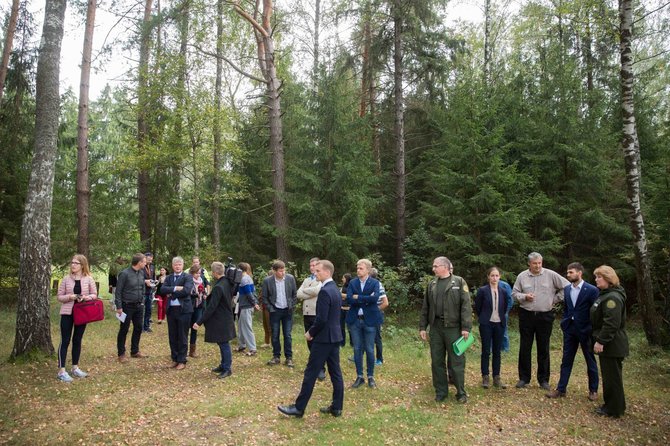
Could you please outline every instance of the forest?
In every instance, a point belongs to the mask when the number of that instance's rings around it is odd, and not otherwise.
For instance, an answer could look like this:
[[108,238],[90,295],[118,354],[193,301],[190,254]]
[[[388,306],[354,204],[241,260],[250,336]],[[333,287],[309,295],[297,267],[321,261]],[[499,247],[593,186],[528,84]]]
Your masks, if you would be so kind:
[[[3,38],[0,77],[0,283],[18,299],[17,330],[13,356],[35,348],[53,352],[48,328],[51,278],[61,273],[75,251],[87,255],[95,269],[104,272],[116,257],[151,250],[162,266],[174,255],[199,255],[205,264],[230,257],[266,271],[273,258],[288,261],[294,274],[304,276],[309,257],[332,259],[338,274],[353,270],[357,258],[372,257],[393,297],[392,312],[416,306],[434,257],[445,254],[455,263],[455,272],[474,286],[484,283],[484,270],[495,264],[511,282],[525,267],[528,252],[542,252],[547,267],[562,273],[569,262],[581,261],[589,273],[602,263],[615,267],[625,285],[633,314],[640,314],[649,344],[670,344],[670,65],[670,4],[665,0],[472,0],[464,5],[481,12],[482,21],[449,20],[447,0],[301,0],[297,1],[105,0],[46,0],[39,17],[27,0],[13,0],[1,4]],[[111,50],[122,51],[134,66],[120,80],[89,100],[90,67],[104,71],[115,63]],[[59,91],[60,56],[62,51],[82,53],[80,90]],[[87,30],[79,48],[62,47],[66,13]],[[119,37],[110,39],[95,32],[96,7],[114,14]],[[102,50],[92,53],[92,41],[106,40]]]

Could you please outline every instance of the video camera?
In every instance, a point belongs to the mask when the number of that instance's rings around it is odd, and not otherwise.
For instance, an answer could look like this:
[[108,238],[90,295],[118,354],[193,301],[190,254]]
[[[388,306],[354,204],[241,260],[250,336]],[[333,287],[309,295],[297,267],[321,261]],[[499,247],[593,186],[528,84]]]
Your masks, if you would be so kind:
[[230,282],[233,286],[237,287],[240,283],[243,275],[243,271],[236,266],[233,261],[233,257],[227,257],[227,263],[225,266],[225,271],[224,275]]

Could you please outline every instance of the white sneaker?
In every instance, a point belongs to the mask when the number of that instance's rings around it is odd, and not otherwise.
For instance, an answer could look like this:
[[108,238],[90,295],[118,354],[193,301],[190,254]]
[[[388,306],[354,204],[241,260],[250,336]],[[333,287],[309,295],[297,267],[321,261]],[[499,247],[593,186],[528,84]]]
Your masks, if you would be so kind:
[[72,369],[71,372],[72,375],[78,378],[84,378],[88,376],[88,374],[80,369],[78,368],[74,369]]
[[73,379],[68,373],[64,371],[64,372],[58,374],[57,376],[58,380],[59,380],[66,383],[70,383],[74,380]]

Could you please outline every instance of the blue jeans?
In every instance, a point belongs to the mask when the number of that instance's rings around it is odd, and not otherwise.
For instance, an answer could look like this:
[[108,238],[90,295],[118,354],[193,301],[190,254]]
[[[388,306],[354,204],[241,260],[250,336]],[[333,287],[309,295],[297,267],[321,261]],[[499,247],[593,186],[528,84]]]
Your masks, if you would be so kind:
[[221,357],[221,361],[220,365],[223,371],[224,372],[228,371],[232,371],[232,350],[229,341],[224,342],[219,342],[218,344],[220,349]]
[[146,331],[150,328],[150,321],[152,313],[152,305],[153,297],[150,293],[150,295],[144,295],[144,311],[143,330]]
[[274,309],[276,310],[270,313],[271,334],[273,353],[273,357],[281,357],[280,330],[280,326],[283,334],[284,344],[284,354],[286,359],[292,359],[292,340],[291,336],[292,326],[292,311],[288,309]]
[[377,326],[367,326],[362,319],[359,319],[353,324],[348,325],[353,344],[354,354],[354,360],[358,377],[363,377],[363,366],[362,362],[363,356],[363,350],[366,353],[367,377],[374,377],[375,357],[375,339],[377,331]]

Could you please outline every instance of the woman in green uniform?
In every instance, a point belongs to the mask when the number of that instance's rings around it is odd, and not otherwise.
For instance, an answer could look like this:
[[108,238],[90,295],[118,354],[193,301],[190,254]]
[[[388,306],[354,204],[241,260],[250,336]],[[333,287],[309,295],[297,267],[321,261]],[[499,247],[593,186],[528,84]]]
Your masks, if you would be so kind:
[[594,353],[599,356],[600,367],[602,378],[604,405],[596,410],[596,414],[617,418],[624,414],[626,406],[624,392],[622,370],[623,359],[629,354],[629,344],[625,329],[626,311],[625,306],[626,294],[614,269],[606,265],[602,265],[594,271],[596,285],[600,290],[600,295],[591,308],[590,314],[593,330],[592,335]]

